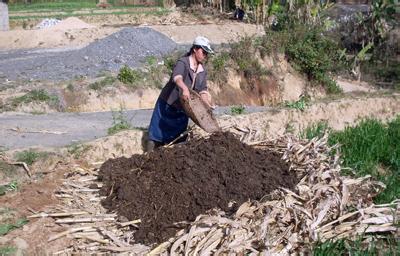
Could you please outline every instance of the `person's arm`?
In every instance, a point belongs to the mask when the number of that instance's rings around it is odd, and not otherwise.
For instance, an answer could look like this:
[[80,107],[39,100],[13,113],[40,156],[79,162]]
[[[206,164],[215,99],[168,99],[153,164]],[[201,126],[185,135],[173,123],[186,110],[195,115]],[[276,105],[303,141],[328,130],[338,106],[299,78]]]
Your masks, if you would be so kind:
[[184,82],[182,76],[178,76],[174,78],[176,84],[179,88],[182,93],[181,96],[183,100],[189,100],[190,96],[190,92],[188,88]]
[[190,92],[183,80],[183,75],[184,77],[186,67],[183,61],[178,60],[178,61],[175,66],[173,72],[173,80],[178,87],[181,94],[180,96],[185,100],[188,100],[190,96]]

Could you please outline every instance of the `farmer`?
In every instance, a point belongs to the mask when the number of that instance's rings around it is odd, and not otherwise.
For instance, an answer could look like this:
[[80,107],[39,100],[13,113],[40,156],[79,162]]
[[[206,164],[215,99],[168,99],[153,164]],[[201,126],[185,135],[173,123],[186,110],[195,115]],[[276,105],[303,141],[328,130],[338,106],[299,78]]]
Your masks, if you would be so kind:
[[157,101],[153,112],[149,129],[149,139],[145,150],[150,151],[157,147],[171,142],[180,136],[179,135],[186,131],[188,124],[188,117],[182,107],[180,99],[188,100],[190,96],[189,88],[199,93],[202,99],[207,105],[211,106],[211,97],[208,91],[207,84],[207,73],[204,66],[205,61],[208,55],[213,53],[208,39],[201,36],[196,37],[190,50],[187,54],[180,58],[176,63],[169,81],[162,90]]

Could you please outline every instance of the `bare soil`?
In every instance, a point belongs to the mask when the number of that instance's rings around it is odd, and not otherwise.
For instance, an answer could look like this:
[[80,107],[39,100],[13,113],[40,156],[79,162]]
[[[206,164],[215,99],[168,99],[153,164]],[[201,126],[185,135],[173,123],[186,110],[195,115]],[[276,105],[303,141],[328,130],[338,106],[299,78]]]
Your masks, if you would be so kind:
[[[115,211],[130,220],[141,219],[141,224],[135,234],[136,242],[148,244],[156,242],[162,242],[173,235],[181,227],[173,223],[184,221],[193,221],[197,215],[214,208],[219,208],[230,213],[237,206],[250,199],[259,200],[270,192],[280,187],[284,187],[292,189],[298,180],[289,173],[289,165],[282,160],[279,154],[254,148],[244,144],[230,133],[217,133],[206,139],[196,139],[172,148],[161,148],[146,155],[134,155],[130,158],[119,158],[109,160],[102,165],[99,176],[104,184],[101,193],[107,197],[101,204],[110,211]],[[229,202],[234,202],[234,207],[229,207]]]

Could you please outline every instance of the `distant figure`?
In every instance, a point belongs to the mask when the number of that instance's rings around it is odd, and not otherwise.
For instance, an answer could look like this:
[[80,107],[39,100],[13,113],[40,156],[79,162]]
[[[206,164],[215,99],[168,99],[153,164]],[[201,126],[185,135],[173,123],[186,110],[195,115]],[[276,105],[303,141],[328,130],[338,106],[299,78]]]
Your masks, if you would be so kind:
[[234,13],[234,19],[241,21],[243,21],[244,16],[245,14],[244,10],[237,6]]

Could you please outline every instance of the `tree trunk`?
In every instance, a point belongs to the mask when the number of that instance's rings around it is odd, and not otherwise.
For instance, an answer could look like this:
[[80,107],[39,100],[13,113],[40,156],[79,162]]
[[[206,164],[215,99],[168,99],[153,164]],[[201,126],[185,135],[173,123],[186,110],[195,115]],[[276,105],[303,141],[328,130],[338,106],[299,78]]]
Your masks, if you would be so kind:
[[8,31],[9,29],[9,19],[8,6],[6,2],[0,1],[0,31]]

